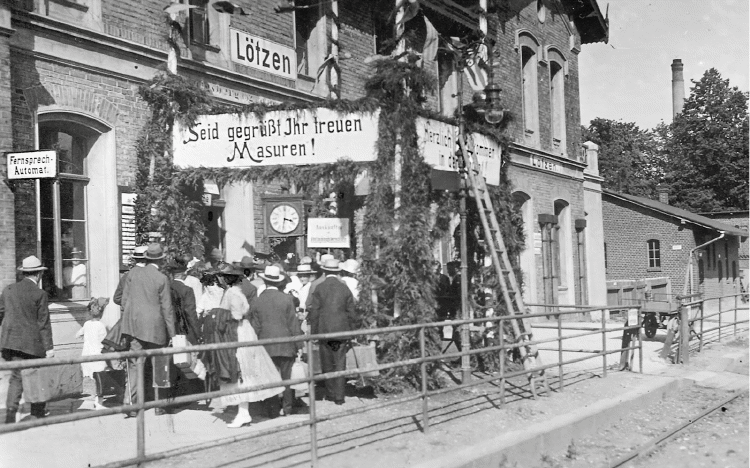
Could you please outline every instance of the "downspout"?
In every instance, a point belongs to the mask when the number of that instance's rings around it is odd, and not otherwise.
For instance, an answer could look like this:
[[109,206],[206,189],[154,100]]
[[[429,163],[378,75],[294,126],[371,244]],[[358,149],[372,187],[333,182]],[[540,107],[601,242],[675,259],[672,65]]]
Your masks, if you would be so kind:
[[724,238],[725,232],[720,230],[720,236],[709,241],[690,250],[688,263],[685,280],[685,283],[683,287],[683,295],[693,295],[693,285],[692,264],[693,256],[695,251],[703,248],[711,244]]

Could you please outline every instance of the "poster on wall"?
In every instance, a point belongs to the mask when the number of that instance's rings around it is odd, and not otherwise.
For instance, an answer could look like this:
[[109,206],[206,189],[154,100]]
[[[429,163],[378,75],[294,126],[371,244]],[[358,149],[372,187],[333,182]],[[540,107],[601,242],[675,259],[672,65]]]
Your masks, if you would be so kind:
[[308,218],[307,239],[307,246],[311,248],[351,248],[351,242],[349,232],[349,218]]
[[173,132],[174,164],[180,167],[238,167],[259,167],[271,165],[301,165],[334,163],[340,159],[347,159],[357,162],[374,161],[377,155],[378,123],[379,111],[372,113],[343,113],[328,109],[317,109],[278,111],[269,112],[260,117],[254,114],[224,114],[200,116],[193,127],[189,128],[176,123]]
[[[417,135],[420,149],[427,163],[437,170],[450,171],[458,171],[458,160],[456,153],[459,149],[457,126],[436,120],[419,117],[416,122],[417,128]],[[467,151],[476,153],[478,161],[487,184],[496,186],[500,184],[501,150],[499,143],[484,135],[477,133],[466,134]]]

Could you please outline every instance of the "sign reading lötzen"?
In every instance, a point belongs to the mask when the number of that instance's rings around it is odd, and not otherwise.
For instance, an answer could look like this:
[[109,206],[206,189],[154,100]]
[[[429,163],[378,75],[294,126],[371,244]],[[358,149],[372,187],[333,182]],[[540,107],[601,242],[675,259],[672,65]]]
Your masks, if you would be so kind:
[[189,128],[175,122],[173,137],[174,164],[180,167],[251,167],[273,165],[300,165],[333,163],[340,159],[348,159],[356,162],[373,161],[377,157],[378,122],[379,110],[372,113],[343,113],[323,108],[312,110],[271,111],[259,117],[255,114],[224,114],[200,116],[193,127]]
[[350,248],[351,244],[349,232],[349,218],[308,218],[307,235],[307,246],[311,248]]

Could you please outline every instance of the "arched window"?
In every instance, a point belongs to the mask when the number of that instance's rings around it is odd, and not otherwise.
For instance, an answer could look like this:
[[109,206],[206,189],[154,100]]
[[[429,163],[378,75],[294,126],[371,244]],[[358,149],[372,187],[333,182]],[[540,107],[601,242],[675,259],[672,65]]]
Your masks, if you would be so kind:
[[556,154],[566,154],[566,130],[565,107],[565,58],[557,50],[552,49],[548,50],[550,77],[549,85],[550,105],[550,126],[552,138],[552,145],[553,149]]
[[533,221],[533,206],[531,198],[528,194],[519,191],[513,193],[513,202],[517,211],[520,212],[523,219],[523,230],[525,238],[523,250],[520,253],[519,264],[521,268],[524,281],[523,285],[524,299],[528,301],[536,300],[536,286],[535,282],[536,274],[533,243],[535,223]]
[[521,33],[518,37],[521,59],[522,81],[523,119],[526,138],[533,143],[538,144],[539,140],[539,128],[538,81],[537,75],[538,61],[538,43],[529,33]]
[[661,269],[660,246],[660,241],[655,239],[651,239],[647,241],[648,261],[648,269]]
[[571,232],[572,228],[571,210],[568,202],[562,199],[554,200],[554,213],[558,218],[557,230],[559,275],[559,283],[561,288],[567,288],[567,297],[563,297],[562,291],[559,298],[560,303],[574,303],[574,270],[572,248],[573,241]]

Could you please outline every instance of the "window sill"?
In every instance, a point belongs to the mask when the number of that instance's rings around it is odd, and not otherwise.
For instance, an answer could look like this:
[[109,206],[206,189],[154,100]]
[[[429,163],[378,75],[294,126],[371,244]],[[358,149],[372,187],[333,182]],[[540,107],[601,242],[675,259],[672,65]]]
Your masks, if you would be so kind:
[[78,10],[85,13],[88,12],[89,8],[88,6],[69,0],[49,0],[51,1],[65,7],[67,7]]
[[647,268],[647,272],[660,272],[663,270],[659,267],[657,268]]
[[300,81],[304,81],[312,83],[314,83],[317,81],[316,78],[315,78],[311,76],[300,74],[299,75],[298,73],[297,78]]
[[216,46],[208,44],[203,44],[191,41],[190,47],[196,47],[204,50],[216,53],[220,53],[222,49],[218,46]]

